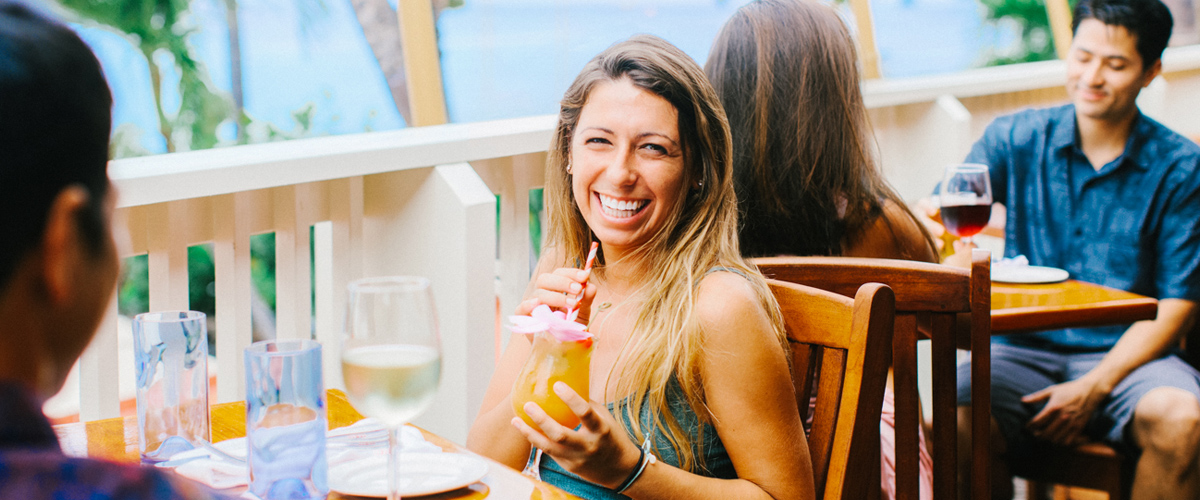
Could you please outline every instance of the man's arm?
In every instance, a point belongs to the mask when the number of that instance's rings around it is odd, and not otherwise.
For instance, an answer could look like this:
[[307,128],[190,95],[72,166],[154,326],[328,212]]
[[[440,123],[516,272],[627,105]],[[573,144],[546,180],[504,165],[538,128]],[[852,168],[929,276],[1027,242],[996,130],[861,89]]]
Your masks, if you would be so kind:
[[1134,370],[1180,345],[1183,335],[1191,329],[1196,319],[1197,302],[1181,299],[1162,299],[1159,303],[1158,315],[1155,320],[1137,322],[1131,326],[1098,365],[1081,378],[1052,386],[1024,397],[1026,403],[1047,400],[1046,406],[1027,424],[1036,437],[1060,444],[1069,444],[1078,440],[1081,431],[1093,412],[1121,381]]

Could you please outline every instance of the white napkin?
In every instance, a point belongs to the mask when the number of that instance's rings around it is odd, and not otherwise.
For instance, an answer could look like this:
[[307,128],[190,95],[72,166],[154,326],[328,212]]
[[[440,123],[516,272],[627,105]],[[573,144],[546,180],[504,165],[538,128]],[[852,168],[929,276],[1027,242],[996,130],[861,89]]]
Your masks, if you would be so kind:
[[998,258],[993,257],[993,268],[999,267],[1004,268],[1029,267],[1029,262],[1027,257],[1023,255],[1019,255],[1009,258]]
[[[374,455],[386,456],[388,443],[384,428],[378,420],[367,418],[349,426],[327,431],[326,452],[329,468],[341,463],[360,459]],[[248,466],[244,463],[238,463],[213,455],[203,447],[175,454],[170,458],[171,462],[196,457],[202,457],[181,464],[174,469],[176,473],[188,478],[205,484],[215,489],[224,489],[248,485]],[[425,440],[417,428],[405,425],[401,430],[401,450],[405,453],[442,453],[441,447]],[[246,438],[236,438],[213,444],[218,448],[238,458],[245,459],[247,451]]]

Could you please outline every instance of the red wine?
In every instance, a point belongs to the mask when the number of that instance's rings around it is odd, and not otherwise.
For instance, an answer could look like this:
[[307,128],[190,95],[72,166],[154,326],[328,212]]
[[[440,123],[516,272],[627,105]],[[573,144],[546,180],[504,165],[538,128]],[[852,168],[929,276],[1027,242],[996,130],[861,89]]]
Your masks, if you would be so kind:
[[970,237],[980,232],[987,224],[990,218],[991,210],[991,204],[984,205],[967,205],[945,206],[941,207],[941,217],[946,230],[959,237]]

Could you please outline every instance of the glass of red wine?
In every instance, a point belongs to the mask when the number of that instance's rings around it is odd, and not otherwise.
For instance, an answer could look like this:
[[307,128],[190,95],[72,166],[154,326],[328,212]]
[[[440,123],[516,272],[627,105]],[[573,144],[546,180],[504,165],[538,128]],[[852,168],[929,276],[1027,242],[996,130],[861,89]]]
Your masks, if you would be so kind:
[[990,218],[993,200],[988,166],[980,164],[955,164],[946,168],[939,196],[940,211],[943,224],[947,231],[963,239],[964,243],[969,245],[973,236],[981,231],[987,224]]

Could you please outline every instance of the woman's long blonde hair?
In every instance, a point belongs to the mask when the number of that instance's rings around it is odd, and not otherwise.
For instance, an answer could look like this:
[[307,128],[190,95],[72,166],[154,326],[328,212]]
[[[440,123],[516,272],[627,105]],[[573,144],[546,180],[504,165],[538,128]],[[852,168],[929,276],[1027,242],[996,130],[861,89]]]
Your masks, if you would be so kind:
[[[678,206],[673,207],[663,228],[632,254],[643,282],[636,284],[640,308],[616,366],[623,366],[620,373],[609,373],[609,380],[616,380],[616,394],[629,396],[615,403],[615,414],[624,413],[631,425],[632,436],[639,444],[651,430],[641,428],[640,409],[649,407],[653,426],[668,439],[685,471],[703,467],[693,452],[693,443],[703,443],[703,437],[684,430],[669,407],[667,385],[674,379],[700,422],[711,422],[698,366],[705,337],[696,315],[697,284],[709,270],[718,267],[742,272],[749,279],[764,310],[768,312],[780,344],[787,346],[778,306],[761,276],[741,258],[738,247],[736,198],[732,179],[730,131],[722,106],[700,67],[683,52],[660,38],[642,34],[610,47],[589,62],[564,95],[548,161],[545,187],[550,223],[547,245],[564,258],[558,265],[575,266],[582,262],[594,237],[572,196],[572,179],[568,168],[572,138],[581,112],[592,89],[599,83],[627,80],[635,86],[664,98],[676,108],[685,167]],[[595,272],[603,276],[604,256],[599,255]]]

